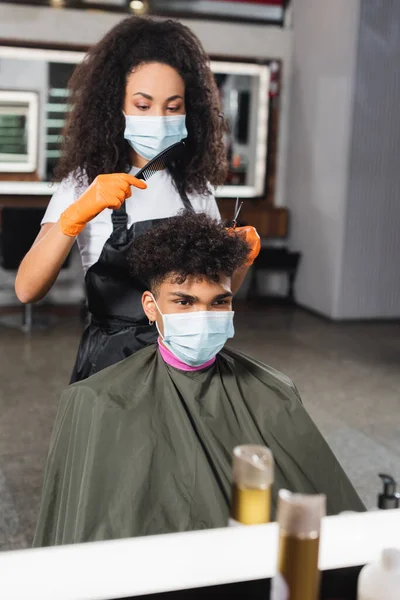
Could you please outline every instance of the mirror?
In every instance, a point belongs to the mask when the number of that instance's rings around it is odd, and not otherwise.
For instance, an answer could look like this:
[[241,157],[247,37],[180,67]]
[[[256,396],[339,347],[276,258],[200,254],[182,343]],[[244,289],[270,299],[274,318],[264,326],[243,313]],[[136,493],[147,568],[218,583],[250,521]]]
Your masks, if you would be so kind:
[[[30,172],[31,180],[39,185],[52,180],[54,168],[60,155],[60,141],[68,107],[68,81],[75,67],[85,57],[83,52],[34,49],[0,46],[0,133],[1,141],[0,152],[1,192],[6,180],[13,180],[13,186],[17,186],[16,174]],[[270,67],[265,64],[211,60],[211,68],[214,73],[220,94],[222,109],[229,125],[225,140],[229,164],[229,170],[226,183],[216,191],[218,197],[235,198],[239,196],[243,198],[258,197],[264,195],[266,176],[269,103]],[[9,104],[4,104],[4,94],[9,96]],[[13,135],[12,148],[9,144]]]
[[38,122],[38,101],[37,94],[33,92],[17,92],[0,90],[0,172],[34,172],[37,167],[37,134],[39,129]]
[[265,65],[212,61],[211,65],[220,93],[222,109],[228,124],[228,130],[225,137],[229,168],[226,184],[218,191],[218,195],[224,197],[255,197],[260,196],[264,193],[266,175],[269,101],[269,67]]

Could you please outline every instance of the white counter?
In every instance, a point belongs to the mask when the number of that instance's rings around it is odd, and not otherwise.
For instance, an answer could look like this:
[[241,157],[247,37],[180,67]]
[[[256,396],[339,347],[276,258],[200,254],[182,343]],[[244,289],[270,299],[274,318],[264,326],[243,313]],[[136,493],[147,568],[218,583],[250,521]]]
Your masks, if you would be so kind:
[[[29,196],[30,195],[47,195],[51,196],[56,190],[59,184],[48,182],[34,182],[28,181],[24,182],[18,181],[0,181],[0,195],[13,195]],[[250,188],[243,189],[241,186],[224,186],[217,189],[215,193],[215,197],[225,197],[234,198],[239,197],[244,199],[253,197],[254,195]]]
[[52,196],[58,187],[57,183],[46,182],[18,181],[0,181],[0,205],[1,203],[1,195],[19,195],[23,196],[38,195],[47,195]]
[[[106,600],[140,595],[269,578],[275,574],[278,534],[277,524],[162,535],[123,540],[0,553],[0,597],[9,600]],[[400,547],[400,509],[359,514],[352,513],[324,519],[321,537],[320,568],[324,570],[363,565],[378,558],[384,547]]]

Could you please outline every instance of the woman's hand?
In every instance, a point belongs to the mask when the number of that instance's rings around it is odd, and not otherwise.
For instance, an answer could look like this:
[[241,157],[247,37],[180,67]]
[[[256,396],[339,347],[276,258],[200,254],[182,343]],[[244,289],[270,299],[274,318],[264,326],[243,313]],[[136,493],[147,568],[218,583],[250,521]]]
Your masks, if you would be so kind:
[[85,225],[106,208],[116,210],[120,208],[125,200],[131,196],[131,186],[146,190],[147,186],[145,182],[136,178],[132,175],[123,173],[109,174],[99,175],[82,195],[61,214],[60,219],[60,229],[66,236],[75,237],[84,229]]
[[249,246],[250,250],[248,257],[245,264],[248,267],[253,264],[254,261],[257,257],[260,251],[261,245],[260,237],[255,228],[251,226],[247,226],[243,227],[237,227],[231,230],[235,233],[243,237]]
[[251,226],[241,227],[229,228],[229,232],[241,236],[247,243],[249,247],[249,253],[246,262],[233,273],[231,287],[233,294],[235,294],[240,288],[244,280],[249,268],[257,257],[260,251],[261,246],[260,237],[255,228]]

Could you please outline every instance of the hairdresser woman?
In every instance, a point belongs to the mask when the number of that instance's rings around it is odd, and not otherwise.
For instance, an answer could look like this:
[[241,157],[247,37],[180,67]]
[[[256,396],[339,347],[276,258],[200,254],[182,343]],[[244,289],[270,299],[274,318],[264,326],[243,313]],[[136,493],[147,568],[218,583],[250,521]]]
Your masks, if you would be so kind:
[[[83,264],[91,320],[81,341],[71,381],[81,380],[156,341],[157,331],[146,319],[141,306],[143,284],[130,276],[125,256],[135,237],[184,209],[207,213],[216,219],[221,218],[211,188],[224,182],[227,166],[223,142],[224,122],[219,112],[218,93],[207,57],[199,41],[189,29],[178,22],[132,17],[121,22],[90,50],[84,61],[77,67],[70,81],[70,100],[72,108],[64,132],[62,154],[55,173],[61,184],[49,203],[38,237],[21,264],[16,278],[16,294],[25,303],[38,301],[50,290],[76,239]],[[135,178],[135,174],[162,150],[187,137],[185,155],[166,169],[160,170],[145,183]],[[255,230],[242,232],[251,246],[248,265],[258,253],[259,240]],[[246,272],[236,272],[235,288],[239,286]]]

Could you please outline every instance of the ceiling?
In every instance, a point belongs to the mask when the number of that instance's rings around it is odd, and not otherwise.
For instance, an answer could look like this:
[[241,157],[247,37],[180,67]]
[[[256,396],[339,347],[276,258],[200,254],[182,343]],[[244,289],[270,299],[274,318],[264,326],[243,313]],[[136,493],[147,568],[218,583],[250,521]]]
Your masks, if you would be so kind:
[[[96,8],[102,10],[116,12],[132,12],[138,14],[148,14],[153,15],[198,18],[206,18],[230,21],[240,20],[276,24],[283,24],[285,12],[290,0],[13,0],[13,4],[51,6],[82,9],[91,9]],[[1,3],[8,0],[0,0]]]

